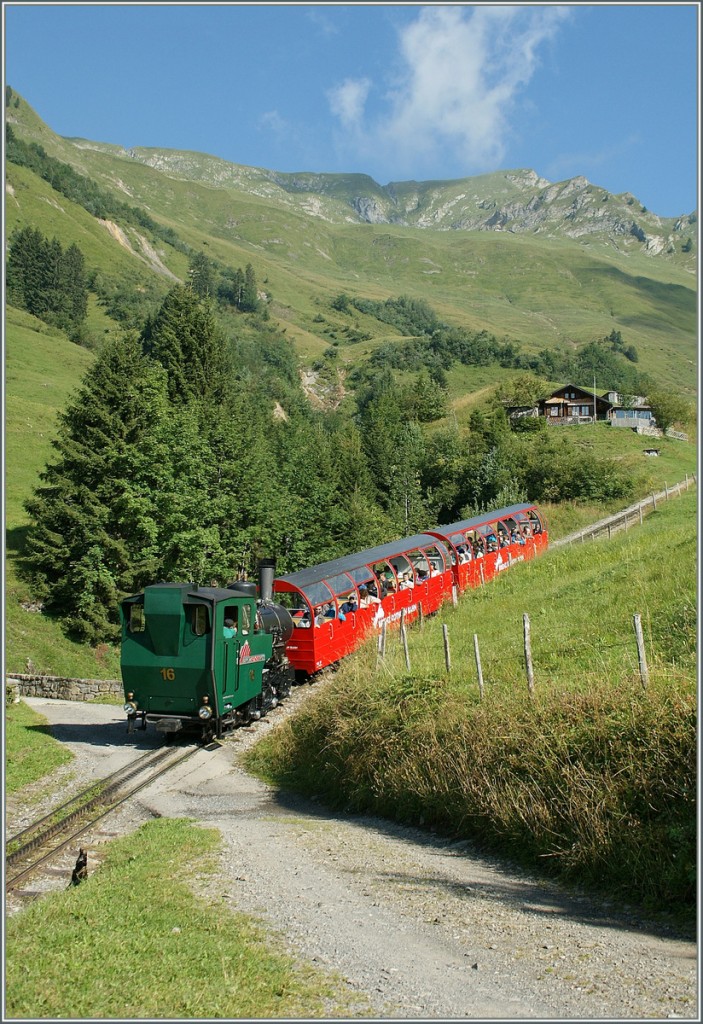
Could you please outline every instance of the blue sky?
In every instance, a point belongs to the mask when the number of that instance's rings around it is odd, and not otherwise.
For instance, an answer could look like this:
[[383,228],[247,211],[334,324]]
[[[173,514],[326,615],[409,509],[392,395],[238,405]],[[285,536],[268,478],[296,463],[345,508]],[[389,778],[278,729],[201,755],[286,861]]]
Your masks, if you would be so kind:
[[123,145],[195,150],[237,163],[283,171],[366,172],[379,182],[463,177],[502,169],[529,168],[553,182],[580,175],[612,192],[631,192],[655,214],[674,217],[698,208],[698,4],[435,5],[401,4],[56,4],[4,3],[5,79],[56,133]]

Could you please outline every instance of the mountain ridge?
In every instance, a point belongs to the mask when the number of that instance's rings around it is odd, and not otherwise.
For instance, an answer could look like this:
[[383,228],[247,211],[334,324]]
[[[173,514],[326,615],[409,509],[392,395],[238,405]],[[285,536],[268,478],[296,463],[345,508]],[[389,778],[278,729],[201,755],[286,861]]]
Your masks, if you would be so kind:
[[[89,325],[94,339],[118,329],[110,314],[113,295],[136,315],[152,311],[173,279],[187,282],[191,255],[202,252],[220,274],[253,264],[267,314],[288,335],[305,367],[321,363],[348,373],[387,341],[388,331],[351,305],[340,310],[335,298],[385,301],[403,296],[428,303],[444,323],[516,342],[525,352],[568,350],[619,331],[638,352],[643,370],[694,394],[697,362],[696,215],[677,220],[647,213],[630,193],[614,197],[579,177],[554,185],[527,168],[456,180],[379,184],[365,174],[282,173],[233,163],[199,152],[125,147],[57,135],[16,95],[5,110],[16,138],[38,144],[57,165],[46,177],[8,161],[6,168],[6,235],[28,225],[83,250],[96,285]],[[81,175],[115,202],[74,203],[60,189],[61,165]],[[456,383],[466,389],[486,382],[473,375]],[[240,319],[229,326],[238,331],[246,321]]]
[[641,252],[653,256],[675,256],[689,240],[693,248],[697,212],[666,218],[648,211],[631,192],[612,194],[580,175],[554,183],[528,168],[508,169],[457,179],[435,179],[424,181],[392,181],[383,186],[364,173],[286,172],[235,163],[210,154],[153,147],[127,147],[75,137],[56,136],[24,100],[19,108],[6,109],[7,122],[20,125],[40,142],[62,151],[62,158],[81,165],[81,154],[92,152],[141,163],[165,175],[216,187],[233,189],[295,209],[333,224],[355,223],[384,224],[440,231],[493,231],[601,243],[622,253]]

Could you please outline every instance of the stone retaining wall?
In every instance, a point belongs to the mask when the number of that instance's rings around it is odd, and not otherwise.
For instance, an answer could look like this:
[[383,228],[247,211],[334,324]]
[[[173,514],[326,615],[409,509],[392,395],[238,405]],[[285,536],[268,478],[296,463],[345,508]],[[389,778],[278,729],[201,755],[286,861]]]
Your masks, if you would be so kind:
[[122,681],[116,680],[99,680],[67,678],[30,674],[6,674],[6,690],[13,691],[15,700],[23,696],[40,697],[76,701],[89,701],[108,695],[123,697]]

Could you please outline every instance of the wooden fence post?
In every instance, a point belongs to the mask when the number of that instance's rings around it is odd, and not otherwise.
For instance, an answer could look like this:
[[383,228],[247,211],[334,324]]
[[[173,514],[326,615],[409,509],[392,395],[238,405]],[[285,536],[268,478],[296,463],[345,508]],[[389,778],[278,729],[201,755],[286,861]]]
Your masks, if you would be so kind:
[[685,485],[687,491],[689,487],[689,478],[687,472],[685,475]]
[[448,627],[445,623],[442,627],[443,631],[443,636],[445,660],[447,673],[451,673],[451,660],[449,642]]
[[378,659],[381,660],[385,658],[386,634],[386,622],[384,618],[378,638]]
[[624,525],[625,527],[625,531],[629,530],[628,529],[628,524],[629,516],[627,512],[626,511],[625,517],[625,521]]
[[477,671],[480,699],[483,700],[484,694],[484,687],[481,662],[479,648],[478,636],[474,633],[473,637],[474,649]]
[[634,626],[637,644],[640,675],[643,689],[646,691],[649,679],[641,620],[640,614],[636,613],[633,617]]
[[611,537],[611,525],[609,522],[608,527],[608,538],[610,541]]
[[641,526],[643,524],[643,521],[642,504],[640,502],[639,507],[639,520]]
[[534,690],[534,677],[531,650],[531,640],[529,615],[525,612],[523,616],[524,634],[524,649],[528,688],[529,697],[532,698]]
[[481,580],[481,586],[485,585],[485,579],[483,563],[482,560],[479,565],[480,576]]
[[454,608],[458,608],[458,590],[456,584],[452,584],[452,603]]
[[424,613],[422,603],[420,601],[418,606],[419,612],[419,623],[421,632],[424,628]]
[[666,499],[668,502],[669,498],[669,494],[668,483],[665,482],[665,493]]
[[411,667],[408,647],[407,632],[405,622],[405,608],[401,612],[400,632],[405,658],[406,667],[409,673],[411,669]]
[[653,510],[656,511],[656,497],[654,493],[652,491],[652,500]]

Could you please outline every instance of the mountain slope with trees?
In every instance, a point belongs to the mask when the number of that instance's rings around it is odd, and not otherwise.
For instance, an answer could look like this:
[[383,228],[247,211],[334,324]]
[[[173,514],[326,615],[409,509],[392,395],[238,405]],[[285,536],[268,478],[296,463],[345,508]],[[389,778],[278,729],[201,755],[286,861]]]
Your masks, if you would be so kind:
[[[607,241],[582,243],[501,233],[339,222],[259,194],[255,168],[244,186],[173,175],[111,147],[55,137],[18,95],[11,94],[7,138],[8,299],[26,312],[11,316],[12,344],[22,316],[33,314],[96,353],[61,414],[47,467],[20,499],[29,518],[12,556],[28,597],[75,639],[95,646],[116,639],[118,599],[156,578],[227,579],[254,570],[259,556],[275,556],[281,573],[423,529],[432,521],[453,521],[484,507],[530,498],[541,502],[610,503],[630,497],[647,483],[641,467],[591,448],[572,434],[511,430],[502,407],[507,388],[538,394],[564,378],[633,393],[655,390],[679,400],[677,416],[686,416],[693,375],[681,353],[695,351],[695,288],[678,253],[612,253]],[[341,176],[334,183],[335,202],[345,202],[358,183]]]

